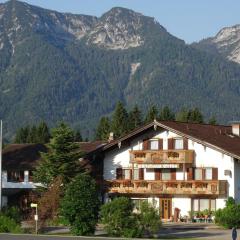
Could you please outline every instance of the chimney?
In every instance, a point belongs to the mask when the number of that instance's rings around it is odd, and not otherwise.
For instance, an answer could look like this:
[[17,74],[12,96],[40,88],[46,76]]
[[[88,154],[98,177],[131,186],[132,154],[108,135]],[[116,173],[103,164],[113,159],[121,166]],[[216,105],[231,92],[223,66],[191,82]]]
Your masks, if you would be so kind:
[[232,122],[231,126],[232,124],[232,134],[238,136],[240,136],[240,121],[236,122]]
[[110,132],[108,140],[108,142],[110,142],[114,140],[114,133],[112,132]]

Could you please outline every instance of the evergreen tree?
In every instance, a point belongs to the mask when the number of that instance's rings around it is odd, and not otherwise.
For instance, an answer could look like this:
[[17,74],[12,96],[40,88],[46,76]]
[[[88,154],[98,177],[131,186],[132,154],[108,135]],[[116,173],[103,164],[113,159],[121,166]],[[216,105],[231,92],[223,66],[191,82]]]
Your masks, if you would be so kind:
[[175,120],[175,114],[170,110],[168,106],[165,106],[161,111],[159,116],[159,120]]
[[209,119],[209,124],[213,125],[217,125],[217,121],[215,117],[214,116]]
[[108,117],[103,117],[100,119],[100,123],[99,121],[96,132],[96,137],[95,135],[96,140],[108,140],[110,131],[111,131],[111,125],[110,121]]
[[77,142],[82,142],[83,140],[80,130],[77,130],[75,133],[74,137],[74,141]]
[[37,127],[34,125],[30,128],[29,133],[27,139],[27,143],[38,143],[38,138]]
[[135,105],[132,111],[129,112],[129,121],[128,119],[129,125],[129,130],[132,130],[140,126],[141,126],[142,122],[142,117],[141,112],[138,107],[139,106]]
[[156,107],[155,106],[154,104],[153,107],[152,105],[146,115],[145,119],[145,123],[147,123],[151,122],[155,119],[157,119],[158,113],[158,111]]
[[54,178],[58,177],[62,177],[63,181],[68,182],[81,170],[79,165],[78,160],[80,156],[79,152],[77,151],[78,145],[74,143],[74,134],[72,130],[65,124],[61,123],[58,127],[52,130],[52,137],[49,144],[48,143],[49,151],[46,153],[42,153],[41,156],[42,158],[34,173],[34,181],[43,183],[47,186]]
[[184,108],[182,110],[176,114],[176,121],[184,122],[188,122],[188,117],[189,111]]
[[189,110],[188,117],[188,122],[195,123],[201,123],[205,122],[203,120],[203,116],[199,109],[198,108],[194,108],[194,109]]
[[18,143],[18,144],[22,143],[26,143],[26,139],[25,132],[24,128],[19,128],[16,133],[15,140],[14,138],[14,143]]
[[113,114],[111,126],[112,132],[113,130],[114,135],[116,138],[119,137],[128,132],[128,114],[126,110],[121,102],[118,102],[116,106],[115,110]]
[[46,123],[43,121],[44,122],[40,122],[40,124],[38,126],[37,131],[37,135],[38,143],[43,143],[41,144],[48,143],[50,139],[50,134],[49,129]]

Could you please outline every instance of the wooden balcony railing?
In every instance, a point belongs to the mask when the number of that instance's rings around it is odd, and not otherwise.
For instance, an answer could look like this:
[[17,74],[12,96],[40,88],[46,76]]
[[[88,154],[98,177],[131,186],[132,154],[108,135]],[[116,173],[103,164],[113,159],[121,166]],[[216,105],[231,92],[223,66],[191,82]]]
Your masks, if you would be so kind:
[[150,163],[150,164],[154,163],[158,164],[166,163],[170,164],[173,163],[177,164],[178,163],[193,163],[194,155],[194,151],[192,150],[133,150],[131,151],[130,152],[130,162],[133,163],[137,163],[141,164],[141,163],[145,164]]
[[189,180],[185,181],[175,180],[168,181],[154,180],[151,181],[147,180],[113,180],[111,181],[105,181],[105,188],[107,192],[112,193],[122,193],[145,194],[162,194],[185,195],[212,195],[210,194],[225,196],[227,195],[227,180]]

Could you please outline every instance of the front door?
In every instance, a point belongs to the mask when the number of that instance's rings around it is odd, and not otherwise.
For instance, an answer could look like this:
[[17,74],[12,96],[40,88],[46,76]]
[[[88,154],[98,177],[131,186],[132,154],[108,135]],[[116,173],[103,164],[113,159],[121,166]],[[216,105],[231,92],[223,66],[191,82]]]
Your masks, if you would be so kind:
[[161,198],[160,201],[160,208],[161,218],[164,219],[170,219],[172,214],[172,199],[170,198]]

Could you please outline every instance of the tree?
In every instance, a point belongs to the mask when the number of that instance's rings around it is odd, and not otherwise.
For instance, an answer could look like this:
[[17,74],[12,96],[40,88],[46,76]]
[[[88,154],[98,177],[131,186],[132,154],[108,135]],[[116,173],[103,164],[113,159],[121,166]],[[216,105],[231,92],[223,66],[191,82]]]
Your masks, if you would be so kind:
[[110,236],[115,236],[120,237],[118,236],[131,237],[136,237],[140,235],[138,231],[137,220],[135,216],[134,214],[133,216],[133,204],[129,198],[123,197],[118,197],[107,203],[102,206],[100,211],[101,221],[104,225],[107,232]]
[[110,131],[111,131],[111,125],[110,121],[108,117],[103,117],[100,119],[100,123],[99,121],[96,132],[96,137],[95,135],[96,140],[108,140]]
[[74,141],[77,142],[82,142],[83,140],[80,130],[77,130],[74,135]]
[[61,123],[58,127],[52,130],[52,137],[48,146],[49,149],[47,153],[41,153],[41,160],[36,168],[36,171],[34,171],[34,181],[44,183],[47,187],[52,181],[52,180],[58,176],[62,178],[65,183],[69,182],[80,170],[80,165],[78,162],[80,155],[79,151],[77,151],[78,145],[74,143],[74,134],[72,130],[65,124]]
[[29,138],[30,131],[29,126],[25,126],[27,127],[23,127],[18,130],[17,131],[14,142],[17,143],[27,143]]
[[201,123],[205,122],[203,120],[203,116],[199,109],[198,108],[194,108],[194,109],[189,110],[188,115],[188,122],[195,123]]
[[170,120],[175,120],[175,114],[170,110],[168,106],[165,106],[161,111],[159,115],[159,120],[168,120],[172,121]]
[[34,124],[30,129],[29,134],[27,138],[27,143],[38,143],[38,137],[37,128]]
[[147,123],[151,122],[155,119],[157,119],[158,113],[158,112],[157,108],[153,105],[153,107],[152,105],[146,115],[145,119],[145,123]]
[[87,174],[79,174],[74,178],[72,182],[68,185],[63,198],[61,202],[61,213],[63,216],[69,223],[71,227],[71,232],[77,235],[90,235],[94,233],[98,218],[98,214],[100,203],[98,197],[98,193],[95,181]]
[[139,106],[135,105],[132,111],[129,112],[129,121],[128,119],[129,125],[129,130],[132,130],[140,126],[141,126],[142,122],[142,117],[141,112],[138,107]]
[[118,102],[115,108],[115,111],[114,111],[111,124],[111,128],[113,132],[115,137],[119,137],[128,132],[128,114],[126,110],[121,102]]
[[184,108],[182,109],[181,110],[181,111],[176,114],[176,121],[184,122],[188,122],[188,117],[189,111]]
[[50,138],[50,134],[49,129],[46,123],[43,121],[42,123],[41,121],[37,128],[37,138],[38,143],[40,143],[44,144],[49,142]]
[[213,125],[217,125],[217,121],[215,117],[214,116],[209,119],[209,124]]

